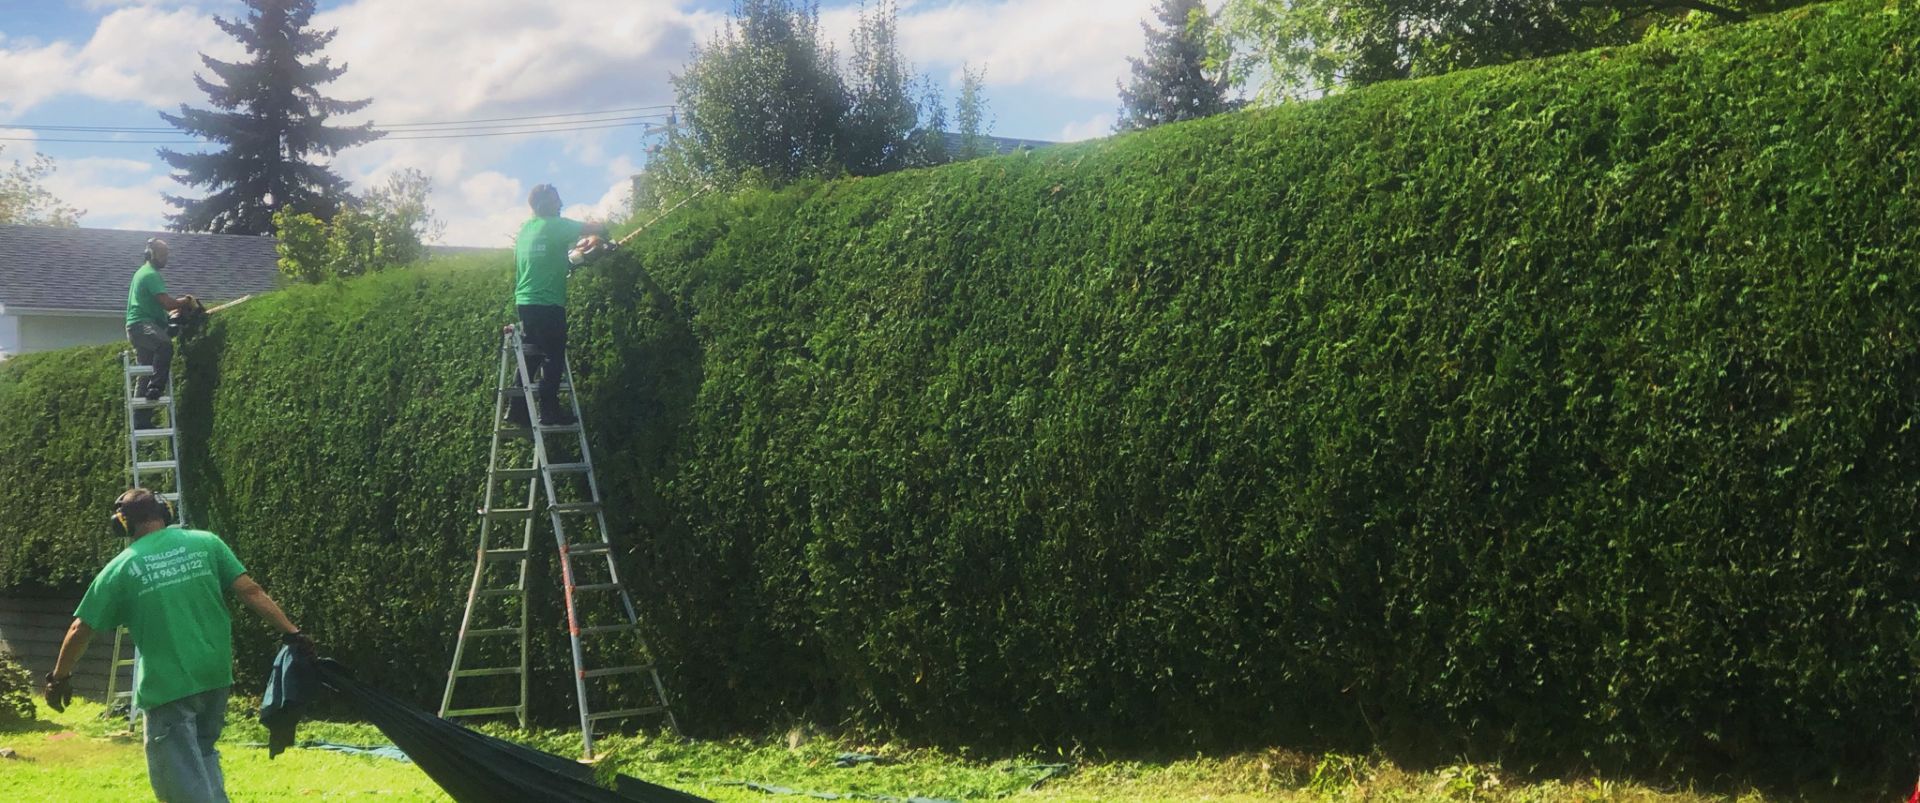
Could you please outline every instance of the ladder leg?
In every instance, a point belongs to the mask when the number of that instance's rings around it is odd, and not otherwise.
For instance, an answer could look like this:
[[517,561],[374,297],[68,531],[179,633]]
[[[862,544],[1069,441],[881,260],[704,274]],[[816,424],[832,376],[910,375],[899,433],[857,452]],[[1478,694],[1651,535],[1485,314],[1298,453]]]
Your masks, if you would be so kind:
[[[489,596],[485,588],[487,568],[493,560],[493,512],[500,495],[500,483],[507,480],[515,470],[502,466],[502,442],[505,436],[500,423],[505,410],[505,393],[509,376],[511,335],[503,335],[496,381],[494,417],[490,425],[494,431],[490,450],[489,471],[481,514],[480,538],[476,551],[476,563],[440,710],[441,717],[513,712],[523,729],[528,724],[528,608],[526,596],[528,569],[527,558],[531,542],[531,524],[523,528],[520,549],[506,551],[519,563],[514,587],[505,591],[519,599],[520,627],[505,629],[517,635],[519,660],[516,669],[488,668],[468,671],[464,669],[468,640],[478,632],[473,625],[482,599]],[[520,675],[519,698],[514,706],[461,710],[454,709],[453,704],[459,679],[464,675],[480,676],[516,673]],[[537,485],[529,480],[527,506],[534,504]],[[486,630],[485,635],[502,635],[502,630]]]
[[[509,395],[525,402],[529,425],[526,429],[496,427],[480,553],[442,707],[442,717],[517,712],[522,727],[527,727],[531,671],[530,638],[532,620],[526,594],[532,576],[528,560],[543,496],[559,563],[583,752],[590,760],[596,753],[594,722],[662,713],[670,730],[679,732],[663,683],[639,628],[638,609],[620,576],[583,423],[570,364],[561,363],[574,422],[565,424],[543,422],[526,346],[517,327],[507,327],[503,333],[501,365],[496,388],[495,421],[502,417]],[[522,602],[518,628],[479,626],[474,610],[482,598],[503,593],[486,587],[485,565],[508,557],[520,560],[516,589]],[[454,710],[454,684],[459,677],[509,674],[520,673],[520,705]],[[638,681],[660,701],[657,705],[595,711],[588,687],[590,679],[644,673],[649,677]],[[465,669],[467,638],[518,634],[520,652],[518,669]],[[606,650],[588,651],[586,639],[624,635],[633,639],[646,660],[588,669],[589,659],[598,664]],[[520,549],[497,549],[491,544],[489,523],[496,517],[522,521]],[[501,465],[501,441],[510,436],[527,435],[531,441],[531,468]],[[529,479],[525,507],[495,509],[499,479]],[[584,475],[586,501],[565,501],[557,476]],[[570,433],[577,439],[578,459],[562,454],[557,462],[549,436]],[[595,563],[575,564],[574,557],[598,554],[606,560],[607,580],[582,580],[582,570],[593,574]],[[588,604],[582,594],[617,593],[602,603]],[[622,619],[619,624],[592,621],[609,615]],[[608,643],[608,650],[630,646],[625,640]],[[577,541],[569,531],[569,522],[580,529]],[[577,485],[565,488],[577,498]]]

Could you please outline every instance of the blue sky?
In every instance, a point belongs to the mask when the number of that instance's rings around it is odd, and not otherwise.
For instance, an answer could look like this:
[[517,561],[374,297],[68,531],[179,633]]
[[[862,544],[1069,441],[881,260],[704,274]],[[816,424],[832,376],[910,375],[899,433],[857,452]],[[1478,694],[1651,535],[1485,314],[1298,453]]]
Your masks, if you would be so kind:
[[[350,68],[328,91],[337,98],[372,98],[372,106],[345,121],[401,124],[560,114],[671,104],[669,77],[722,21],[730,0],[323,0],[316,23],[340,31],[327,53]],[[9,0],[0,23],[0,139],[0,162],[43,153],[57,160],[60,170],[48,184],[59,196],[88,211],[82,225],[116,228],[159,228],[168,210],[159,193],[196,193],[170,181],[151,144],[61,143],[55,139],[167,139],[167,134],[110,135],[26,130],[9,126],[164,126],[154,112],[205,101],[191,81],[201,52],[232,59],[239,51],[210,18],[244,13],[235,0]],[[1139,24],[1150,12],[1152,0],[901,0],[902,47],[918,68],[955,91],[963,62],[985,67],[995,134],[1032,139],[1070,140],[1105,134],[1118,107],[1114,86],[1143,45]],[[362,189],[403,168],[421,169],[436,181],[433,203],[446,223],[448,244],[501,245],[524,213],[525,189],[543,181],[558,184],[575,215],[616,208],[628,175],[643,166],[649,141],[637,127],[498,138],[385,141],[342,153],[333,166]],[[823,23],[843,49],[858,6],[856,0],[823,3]]]

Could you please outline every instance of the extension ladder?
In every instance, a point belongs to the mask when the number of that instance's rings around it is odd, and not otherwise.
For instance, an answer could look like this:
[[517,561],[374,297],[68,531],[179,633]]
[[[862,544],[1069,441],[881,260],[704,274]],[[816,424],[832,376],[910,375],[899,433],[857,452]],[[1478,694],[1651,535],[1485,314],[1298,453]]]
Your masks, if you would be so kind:
[[[139,380],[153,375],[155,367],[138,365],[130,351],[122,351],[123,387],[129,451],[129,478],[132,486],[146,488],[173,505],[178,523],[185,524],[186,516],[182,493],[179,438],[174,403],[173,375],[169,371],[167,386],[159,398],[150,400],[137,393]],[[124,691],[119,685],[120,671],[134,666],[133,647],[125,627],[116,629],[106,697],[109,712],[125,699],[130,723],[137,715],[132,700],[133,692],[130,684]],[[148,427],[137,427],[142,410],[153,416]],[[160,477],[160,482],[147,482],[146,477]],[[154,444],[143,455],[142,444]],[[164,422],[156,414],[164,412]],[[130,542],[123,539],[123,548]]]
[[[503,334],[492,424],[493,434],[475,567],[439,714],[443,718],[514,714],[524,729],[528,722],[529,646],[528,576],[535,526],[543,503],[552,527],[562,579],[577,703],[585,757],[593,759],[596,723],[659,713],[673,732],[679,733],[665,690],[644,639],[632,596],[621,580],[573,384],[571,366],[567,364],[562,387],[576,423],[557,425],[543,424],[526,358],[538,349],[523,345],[516,327],[507,326]],[[655,701],[651,705],[595,710],[589,681],[641,674]],[[517,677],[517,704],[454,708],[455,686],[463,678]],[[468,668],[470,643],[509,637],[517,638],[517,665]],[[506,423],[506,412],[516,399],[525,404],[530,427]],[[510,532],[519,523],[519,541],[495,544],[495,524]],[[525,481],[524,503],[513,485]],[[494,661],[509,661],[494,650]]]

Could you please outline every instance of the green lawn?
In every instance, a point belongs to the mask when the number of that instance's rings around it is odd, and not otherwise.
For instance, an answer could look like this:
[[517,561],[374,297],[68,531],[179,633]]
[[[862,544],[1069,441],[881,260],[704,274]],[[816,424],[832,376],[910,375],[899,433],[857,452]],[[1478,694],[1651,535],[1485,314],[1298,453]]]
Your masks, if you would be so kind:
[[[1051,777],[1040,761],[981,761],[934,751],[801,738],[685,743],[663,738],[615,737],[606,741],[607,764],[631,775],[721,801],[805,803],[815,798],[771,794],[741,786],[742,781],[809,792],[980,800],[1073,801],[1211,801],[1492,801],[1503,803],[1702,803],[1709,801],[1764,802],[1759,795],[1732,797],[1669,793],[1597,780],[1520,784],[1485,766],[1465,766],[1414,774],[1380,761],[1334,755],[1316,757],[1277,751],[1152,763],[1081,760],[1066,772]],[[82,702],[59,715],[41,706],[39,724],[0,728],[0,746],[17,750],[18,758],[0,760],[0,801],[122,801],[150,799],[138,738],[114,733],[123,723],[101,720],[101,706]],[[292,750],[271,761],[257,744],[266,739],[245,701],[235,701],[221,748],[229,793],[235,801],[372,798],[396,801],[446,801],[436,786],[410,763],[310,750]],[[386,740],[370,725],[313,722],[302,727],[300,737],[349,744],[383,744]],[[558,731],[529,734],[488,729],[564,756],[578,751],[577,736]],[[845,751],[889,757],[885,765],[836,766],[835,758]]]

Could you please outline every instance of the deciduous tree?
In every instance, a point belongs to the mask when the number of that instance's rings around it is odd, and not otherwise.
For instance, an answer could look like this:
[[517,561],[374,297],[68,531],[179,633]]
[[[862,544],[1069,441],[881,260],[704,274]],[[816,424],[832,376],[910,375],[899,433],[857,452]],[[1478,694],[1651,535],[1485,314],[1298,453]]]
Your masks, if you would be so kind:
[[1268,74],[1264,94],[1273,97],[1313,96],[1333,89],[1554,55],[1600,46],[1630,43],[1659,28],[1744,21],[1752,15],[1805,4],[1814,0],[1229,0],[1226,21],[1232,36]]
[[52,159],[43,154],[37,154],[30,161],[23,163],[17,160],[0,172],[0,223],[74,227],[84,212],[67,204],[44,187],[45,179],[55,171],[56,167]]

